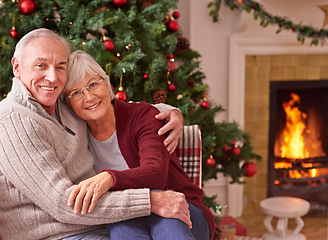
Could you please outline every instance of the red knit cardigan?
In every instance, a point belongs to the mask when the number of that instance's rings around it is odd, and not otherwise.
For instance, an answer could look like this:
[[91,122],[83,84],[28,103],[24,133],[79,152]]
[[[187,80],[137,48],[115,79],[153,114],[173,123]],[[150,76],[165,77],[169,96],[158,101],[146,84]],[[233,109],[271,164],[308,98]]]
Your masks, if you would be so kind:
[[183,170],[175,153],[170,155],[163,143],[166,136],[159,136],[157,132],[165,123],[155,119],[155,115],[159,112],[156,108],[149,104],[144,102],[136,103],[129,103],[115,100],[114,105],[116,120],[116,128],[119,147],[122,154],[129,168],[128,170],[119,171],[107,169],[103,169],[109,172],[114,177],[114,184],[110,190],[122,190],[132,188],[145,188],[177,191],[185,194],[186,199],[201,209],[209,225],[212,238],[215,230],[215,225],[213,216],[211,212],[203,203],[203,191],[194,184]]

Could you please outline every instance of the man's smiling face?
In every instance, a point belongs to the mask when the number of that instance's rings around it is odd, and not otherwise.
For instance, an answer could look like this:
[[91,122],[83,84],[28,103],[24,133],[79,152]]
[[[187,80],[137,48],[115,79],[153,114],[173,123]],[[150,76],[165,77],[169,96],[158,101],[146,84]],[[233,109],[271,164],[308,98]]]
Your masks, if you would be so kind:
[[55,111],[56,101],[65,86],[68,60],[67,54],[63,45],[58,41],[48,37],[39,37],[32,40],[26,44],[21,55],[20,59],[13,58],[12,62],[15,76],[20,79],[30,92],[35,99],[45,108],[48,113],[53,115]]

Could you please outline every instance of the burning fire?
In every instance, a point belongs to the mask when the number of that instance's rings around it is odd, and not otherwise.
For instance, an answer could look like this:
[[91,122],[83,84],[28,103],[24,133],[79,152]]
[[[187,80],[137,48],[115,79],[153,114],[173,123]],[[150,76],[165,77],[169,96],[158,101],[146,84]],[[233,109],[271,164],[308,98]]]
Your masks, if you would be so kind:
[[[283,168],[293,168],[293,162],[312,157],[311,158],[322,156],[326,156],[322,149],[321,141],[317,137],[318,131],[314,120],[310,127],[306,125],[307,114],[300,111],[299,107],[300,105],[300,96],[294,93],[291,93],[291,99],[287,102],[283,102],[283,107],[286,114],[286,123],[282,133],[280,141],[276,142],[275,151],[275,155],[283,158],[287,158],[292,162],[275,162],[274,166],[276,169]],[[300,165],[308,170],[304,171],[298,170],[289,170],[288,174],[290,178],[314,177],[318,175],[317,169],[313,168],[315,166],[311,163],[305,163],[301,161]]]
[[283,107],[285,111],[286,115],[286,125],[283,131],[283,144],[281,148],[280,147],[281,153],[281,157],[294,159],[307,158],[309,157],[309,153],[306,147],[305,148],[303,133],[306,127],[303,120],[307,118],[306,114],[301,112],[297,106],[300,102],[300,97],[294,93],[291,93],[292,100],[283,103]]

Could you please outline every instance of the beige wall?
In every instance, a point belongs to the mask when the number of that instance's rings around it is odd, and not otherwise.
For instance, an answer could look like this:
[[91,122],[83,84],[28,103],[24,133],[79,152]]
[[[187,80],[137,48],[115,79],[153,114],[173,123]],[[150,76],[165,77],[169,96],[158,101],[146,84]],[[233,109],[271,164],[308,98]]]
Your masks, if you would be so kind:
[[[212,19],[209,15],[209,10],[206,6],[214,0],[179,0],[178,5],[178,9],[181,14],[179,20],[180,28],[186,37],[190,40],[191,48],[199,52],[201,56],[201,66],[206,76],[205,82],[209,84],[209,99],[218,105],[222,105],[225,109],[229,108],[228,94],[229,90],[229,60],[230,54],[229,50],[230,44],[230,38],[234,36],[249,37],[270,37],[279,41],[287,38],[291,39],[297,43],[297,34],[284,30],[277,34],[278,27],[269,25],[266,29],[259,25],[260,21],[255,21],[252,14],[237,11],[237,10],[232,11],[222,3],[219,15],[219,22],[213,23]],[[261,0],[260,3],[265,9],[273,15],[283,16],[287,16],[296,23],[307,24],[314,27],[321,28],[324,18],[324,13],[316,6],[328,4],[326,0],[290,0],[287,2],[284,0]],[[217,118],[218,121],[227,120],[228,113],[221,113]]]
[[[209,9],[206,7],[211,0],[179,0],[179,5],[178,9],[181,14],[179,21],[180,26],[184,34],[190,41],[190,47],[200,53],[201,66],[206,76],[205,83],[209,84],[209,93],[208,91],[209,100],[214,102],[217,105],[221,105],[225,108],[227,107],[228,71],[229,37],[231,34],[231,26],[234,24],[230,20],[234,13],[224,7],[221,10],[219,23],[214,23],[209,15]],[[217,116],[217,121],[226,120],[226,113],[224,112]]]
[[[304,79],[306,74],[309,78],[320,78],[328,75],[326,66],[317,66],[318,62],[322,63],[326,61],[326,57],[319,57],[321,60],[313,60],[312,54],[320,54],[324,52],[328,52],[326,43],[326,50],[322,52],[322,46],[309,46],[308,40],[303,44],[297,43],[297,35],[291,31],[282,30],[280,34],[276,34],[278,27],[269,25],[266,29],[259,25],[259,20],[255,21],[252,14],[231,10],[222,4],[219,15],[221,20],[217,23],[213,23],[206,5],[213,0],[179,0],[178,9],[181,14],[179,21],[180,27],[186,37],[190,40],[191,48],[199,52],[201,56],[201,66],[206,76],[205,83],[209,84],[208,98],[216,104],[224,107],[227,111],[216,116],[216,121],[229,121],[234,120],[242,126],[247,125],[246,132],[257,136],[252,140],[256,146],[256,152],[264,156],[264,161],[259,164],[259,173],[257,177],[248,178],[242,202],[246,213],[253,209],[248,206],[258,207],[257,201],[253,201],[256,195],[264,199],[266,192],[264,186],[265,182],[261,176],[265,174],[267,153],[264,147],[267,135],[266,129],[268,116],[268,111],[263,108],[268,103],[268,99],[265,95],[268,91],[268,79],[277,80],[284,76],[287,80],[293,78]],[[294,22],[309,25],[321,29],[325,16],[318,6],[327,4],[327,0],[288,0],[260,0],[260,4],[273,15],[286,16]],[[248,111],[257,113],[253,115],[244,115],[245,109],[244,101],[251,102],[257,105],[260,109]],[[251,99],[243,94],[248,94],[260,87],[261,95]],[[246,86],[245,77],[249,77],[261,75],[261,79],[255,81]],[[218,195],[230,194],[229,190],[223,194],[221,188],[213,186],[213,192]],[[297,64],[308,59],[312,59],[309,66],[305,67]],[[256,63],[264,66],[262,68],[256,67],[251,70],[251,65]],[[303,55],[298,60],[292,59],[295,53]],[[258,129],[250,129],[253,124],[263,125]],[[251,122],[256,119],[266,120],[260,123]],[[266,64],[274,67],[268,73]],[[239,57],[247,58],[247,65],[245,70],[244,60]],[[286,58],[281,54],[283,53],[291,56]],[[267,55],[267,48],[271,49]],[[232,206],[228,200],[228,206]],[[237,54],[234,50],[238,50]],[[238,106],[241,106],[239,111]]]

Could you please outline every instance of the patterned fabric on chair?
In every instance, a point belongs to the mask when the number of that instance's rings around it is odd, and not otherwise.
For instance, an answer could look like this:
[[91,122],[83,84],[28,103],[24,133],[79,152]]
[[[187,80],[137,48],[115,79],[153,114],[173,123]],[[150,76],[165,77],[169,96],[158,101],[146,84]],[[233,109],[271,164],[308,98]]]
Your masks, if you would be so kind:
[[202,166],[201,162],[202,158],[201,133],[199,125],[193,125],[189,126],[184,126],[181,138],[180,138],[176,152],[183,169],[191,179],[193,183],[199,187],[203,186],[202,185],[202,177],[201,179]]

